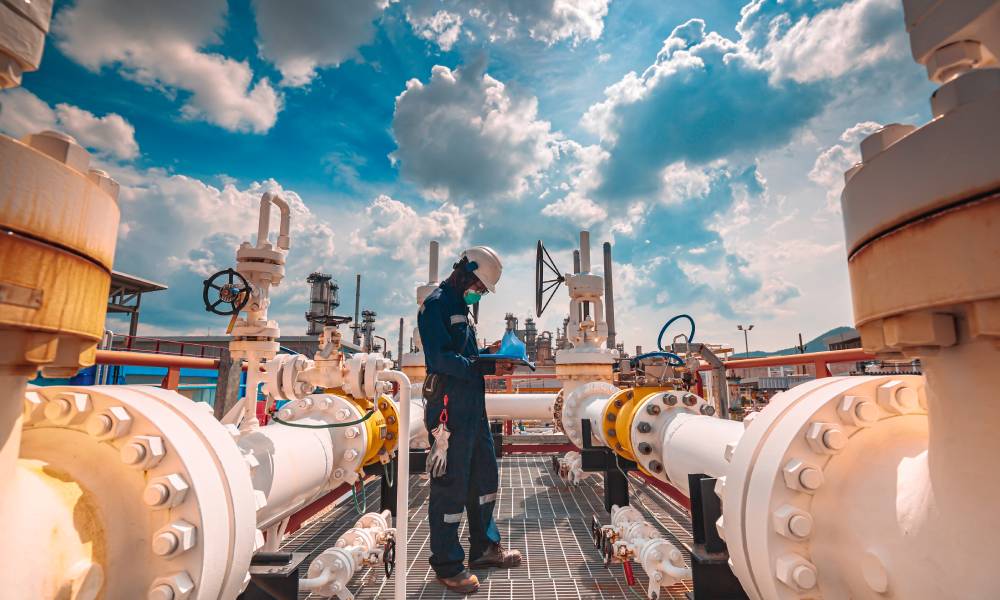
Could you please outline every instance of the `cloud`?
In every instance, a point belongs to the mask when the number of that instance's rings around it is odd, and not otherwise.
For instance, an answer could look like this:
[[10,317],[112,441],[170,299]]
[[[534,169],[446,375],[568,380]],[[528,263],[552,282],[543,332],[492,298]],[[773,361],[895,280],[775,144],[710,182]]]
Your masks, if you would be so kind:
[[822,3],[801,3],[800,7],[788,3],[752,2],[744,8],[741,20],[737,27],[745,43],[760,51],[761,63],[777,79],[789,78],[800,83],[839,77],[851,71],[871,66],[890,58],[899,58],[908,54],[899,1],[893,0],[855,0],[839,6],[824,9]]
[[283,103],[281,95],[273,89],[267,77],[254,81],[254,75],[248,63],[202,49],[221,43],[218,32],[223,28],[227,7],[225,0],[178,0],[170,2],[155,0],[134,0],[125,4],[114,0],[79,0],[56,14],[53,27],[60,51],[93,72],[109,66],[117,69],[123,76],[173,97],[180,91],[184,101],[180,109],[182,118],[207,121],[230,131],[266,132],[273,126]]
[[827,205],[830,210],[836,210],[839,206],[839,199],[843,186],[843,181],[844,172],[861,160],[859,142],[882,127],[878,122],[866,121],[857,124],[845,130],[840,137],[840,143],[830,146],[818,155],[811,170],[808,175],[809,179],[826,190],[827,196]]
[[113,158],[129,160],[139,156],[139,146],[135,139],[135,128],[121,115],[110,113],[100,118],[89,111],[64,103],[59,104],[53,109],[38,97],[24,89],[11,89],[0,94],[0,128],[16,138],[46,130],[58,130],[72,135],[82,146]]
[[551,132],[549,123],[538,118],[537,99],[512,93],[504,84],[485,73],[485,58],[480,58],[454,70],[440,65],[433,67],[430,81],[425,84],[415,78],[408,81],[405,89],[396,99],[392,128],[397,148],[389,157],[400,167],[402,175],[435,197],[453,200],[461,199],[516,198],[525,192],[555,160],[557,137]]
[[406,7],[406,18],[418,35],[435,42],[445,51],[450,50],[463,30],[471,37],[479,35],[492,42],[525,36],[549,45],[568,40],[574,44],[600,39],[611,0],[415,0]]
[[358,48],[371,42],[374,35],[373,23],[393,0],[301,0],[291,5],[280,0],[253,0],[258,30],[258,46],[262,57],[274,64],[282,74],[282,85],[295,87],[306,85],[315,77],[318,68],[335,67],[347,60],[358,58]]
[[657,193],[664,181],[661,175],[663,169],[677,162],[698,165],[729,156],[751,156],[755,153],[787,142],[793,132],[821,110],[825,95],[822,90],[793,82],[772,82],[769,73],[740,42],[706,30],[704,20],[692,19],[672,30],[653,62],[642,74],[632,72],[605,90],[605,99],[589,108],[582,120],[583,126],[597,134],[611,155],[603,170],[603,182],[597,193],[608,199],[619,200]]
[[401,261],[414,267],[425,263],[428,244],[432,240],[439,240],[443,256],[456,256],[461,252],[467,221],[465,214],[457,206],[446,204],[420,215],[412,206],[384,194],[377,196],[365,210],[365,228],[355,230],[355,238],[363,244],[363,253]]

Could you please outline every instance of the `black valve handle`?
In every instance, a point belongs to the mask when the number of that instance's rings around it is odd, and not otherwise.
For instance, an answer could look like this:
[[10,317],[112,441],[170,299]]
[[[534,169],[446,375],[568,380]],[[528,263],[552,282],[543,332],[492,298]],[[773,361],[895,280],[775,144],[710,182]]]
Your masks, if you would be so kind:
[[396,543],[394,539],[388,539],[385,545],[382,558],[384,565],[384,571],[387,578],[392,576],[395,568],[396,552]]
[[213,274],[209,279],[204,281],[203,298],[206,310],[215,314],[226,316],[238,314],[242,310],[249,300],[251,292],[251,287],[248,281],[238,272],[231,268]]

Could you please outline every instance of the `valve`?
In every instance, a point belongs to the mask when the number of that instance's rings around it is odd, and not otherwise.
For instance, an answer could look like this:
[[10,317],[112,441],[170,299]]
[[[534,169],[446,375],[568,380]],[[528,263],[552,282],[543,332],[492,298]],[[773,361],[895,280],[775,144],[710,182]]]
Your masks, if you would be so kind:
[[394,537],[391,536],[387,538],[383,551],[382,560],[384,567],[384,571],[386,578],[391,577],[395,569],[396,549],[396,543]]
[[[238,272],[231,268],[214,273],[209,279],[204,281],[203,298],[206,310],[218,315],[228,316],[238,314],[248,302],[251,294],[251,287],[248,281]],[[217,308],[223,304],[223,308]]]

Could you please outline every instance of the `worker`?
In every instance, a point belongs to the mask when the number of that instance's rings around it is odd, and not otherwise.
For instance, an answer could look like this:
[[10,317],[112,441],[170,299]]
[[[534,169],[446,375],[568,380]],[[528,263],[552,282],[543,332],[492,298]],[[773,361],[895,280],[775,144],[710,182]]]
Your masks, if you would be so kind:
[[[494,516],[499,480],[498,466],[485,407],[485,375],[504,375],[514,372],[511,361],[480,359],[476,332],[468,310],[484,295],[494,292],[503,267],[497,253],[486,246],[476,246],[463,252],[451,275],[424,300],[417,318],[430,383],[425,382],[425,424],[435,443],[440,444],[433,432],[438,429],[445,431],[446,456],[442,455],[436,469],[429,467],[430,479],[429,521],[431,552],[430,562],[439,582],[452,591],[467,594],[479,590],[478,578],[464,566],[465,554],[459,540],[459,530],[463,513],[467,514],[469,537],[469,568],[509,568],[521,566],[521,552],[503,548]],[[501,342],[494,342],[486,351],[495,354]],[[433,446],[428,461],[436,460]],[[437,390],[427,393],[429,384]]]

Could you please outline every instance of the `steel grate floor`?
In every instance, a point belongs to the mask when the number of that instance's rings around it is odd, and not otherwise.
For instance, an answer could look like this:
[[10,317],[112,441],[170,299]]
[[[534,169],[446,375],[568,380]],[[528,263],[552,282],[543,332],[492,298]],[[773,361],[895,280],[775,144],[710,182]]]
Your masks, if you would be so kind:
[[[496,520],[506,545],[521,550],[525,560],[521,568],[509,570],[475,570],[481,582],[480,592],[470,597],[479,600],[544,600],[644,598],[648,579],[639,567],[635,565],[636,585],[628,587],[621,564],[605,568],[600,554],[594,546],[590,532],[591,516],[596,514],[603,524],[609,522],[610,516],[603,509],[602,477],[595,473],[577,488],[562,485],[552,468],[550,456],[538,455],[504,457],[500,462],[501,475]],[[429,488],[425,475],[415,475],[410,477],[408,599],[452,599],[460,596],[445,591],[436,581],[427,561],[429,556],[429,532],[426,520]],[[312,558],[334,543],[358,518],[353,501],[348,498],[317,517],[286,540],[281,550],[310,552],[309,560],[304,562],[302,576]],[[688,514],[684,509],[637,478],[631,477],[632,505],[638,508],[688,557],[686,547],[691,543]],[[359,600],[392,597],[394,586],[392,579],[387,580],[380,567],[364,569],[351,581],[350,589]],[[687,582],[668,588],[661,598],[683,599],[690,588]],[[367,484],[369,511],[379,507],[378,481]],[[460,536],[467,545],[464,520]],[[302,592],[300,598],[319,598]]]

